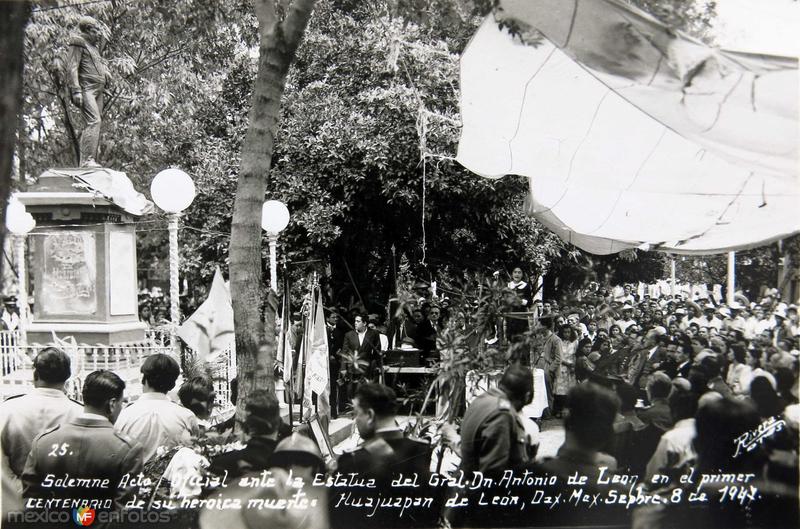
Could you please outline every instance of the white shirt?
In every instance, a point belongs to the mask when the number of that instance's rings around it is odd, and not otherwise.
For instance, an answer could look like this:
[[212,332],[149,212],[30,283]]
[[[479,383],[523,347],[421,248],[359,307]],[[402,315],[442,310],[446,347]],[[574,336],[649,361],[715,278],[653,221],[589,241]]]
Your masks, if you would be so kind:
[[648,481],[657,473],[663,473],[664,470],[677,467],[687,460],[696,456],[692,443],[696,434],[695,421],[694,417],[678,421],[672,429],[663,434],[652,457],[646,466],[646,477]]
[[364,332],[360,332],[356,331],[357,333],[358,338],[359,342],[359,345],[363,345],[363,342],[366,334],[366,330],[362,331]]
[[2,512],[22,511],[24,507],[22,495],[22,483],[20,479],[33,439],[42,432],[57,425],[67,423],[82,413],[82,406],[71,400],[60,390],[47,388],[35,388],[28,394],[10,399],[0,404],[0,444],[2,448],[0,455],[0,476],[2,483]]
[[143,462],[150,460],[162,446],[169,449],[181,444],[190,444],[192,436],[197,435],[199,430],[197,418],[190,410],[171,401],[165,394],[154,392],[142,394],[137,401],[122,410],[115,424],[115,430],[130,436],[144,446]]

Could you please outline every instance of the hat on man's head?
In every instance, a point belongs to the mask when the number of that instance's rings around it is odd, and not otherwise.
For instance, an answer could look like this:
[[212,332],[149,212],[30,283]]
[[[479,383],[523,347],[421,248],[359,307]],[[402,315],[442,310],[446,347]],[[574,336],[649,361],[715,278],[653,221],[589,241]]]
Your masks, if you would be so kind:
[[625,311],[626,310],[634,310],[633,306],[631,306],[631,305],[627,303],[622,306],[621,310]]
[[679,315],[686,315],[686,311],[683,307],[676,309],[674,312],[674,314]]

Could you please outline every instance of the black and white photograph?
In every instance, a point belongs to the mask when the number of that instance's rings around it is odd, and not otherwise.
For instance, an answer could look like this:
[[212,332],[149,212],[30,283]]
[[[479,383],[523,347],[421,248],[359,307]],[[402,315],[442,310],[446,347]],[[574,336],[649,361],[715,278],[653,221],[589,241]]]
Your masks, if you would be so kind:
[[96,528],[123,529],[796,529],[800,524],[800,0],[0,0],[0,529]]

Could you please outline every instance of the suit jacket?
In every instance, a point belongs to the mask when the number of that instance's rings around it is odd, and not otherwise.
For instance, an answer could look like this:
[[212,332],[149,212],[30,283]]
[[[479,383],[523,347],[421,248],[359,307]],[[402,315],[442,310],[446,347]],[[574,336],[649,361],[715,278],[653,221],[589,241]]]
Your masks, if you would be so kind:
[[554,378],[560,367],[562,358],[563,344],[561,340],[555,333],[551,333],[544,341],[539,351],[539,355],[533,363],[533,367],[542,369],[552,377]]
[[[55,427],[37,436],[33,442],[23,473],[23,496],[27,498],[87,498],[112,501],[113,508],[120,509],[132,498],[137,488],[129,485],[120,487],[123,476],[134,477],[143,470],[143,448],[139,443],[126,435],[115,431],[111,422],[103,417],[84,414],[69,422]],[[67,478],[108,480],[108,486],[57,488],[42,486],[43,478],[52,473],[55,479]]]
[[[434,497],[434,503],[432,508],[413,508],[406,511],[402,517],[398,517],[396,509],[377,509],[374,514],[368,509],[339,506],[331,511],[332,528],[374,527],[391,528],[402,527],[435,527],[440,510],[438,494],[428,486],[430,475],[429,471],[432,449],[430,444],[407,436],[398,429],[389,431],[380,432],[353,451],[342,454],[337,461],[337,473],[344,475],[355,473],[360,478],[375,479],[376,489],[348,488],[348,495],[370,497],[380,494],[387,498],[401,490],[403,495],[412,498]],[[410,488],[398,489],[391,486],[392,480],[399,478],[401,473],[404,480],[416,477],[418,488]],[[338,489],[330,489],[336,492],[336,497],[343,493]]]
[[669,430],[673,427],[674,423],[668,403],[666,399],[656,399],[650,407],[644,409],[638,412],[639,418],[645,423],[656,427],[663,432]]
[[662,363],[666,358],[665,350],[659,345],[651,356],[650,353],[651,348],[642,348],[637,351],[631,361],[628,368],[628,382],[632,385],[641,389],[645,388],[649,375],[653,373],[656,369],[656,364]]
[[369,362],[367,373],[368,378],[372,377],[377,367],[379,356],[381,350],[380,343],[380,336],[378,332],[368,328],[364,337],[363,343],[359,343],[358,333],[354,329],[345,334],[342,347],[342,354],[349,355],[355,352],[359,352],[359,357]]

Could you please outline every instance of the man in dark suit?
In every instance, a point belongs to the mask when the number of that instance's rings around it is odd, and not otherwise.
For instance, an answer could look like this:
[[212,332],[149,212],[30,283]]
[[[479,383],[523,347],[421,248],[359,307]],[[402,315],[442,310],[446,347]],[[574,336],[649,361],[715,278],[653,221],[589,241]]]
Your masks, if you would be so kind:
[[[143,464],[143,448],[139,443],[122,433],[115,431],[113,425],[122,410],[125,383],[112,371],[100,370],[89,374],[84,383],[83,389],[84,411],[77,418],[43,432],[33,442],[23,473],[23,496],[37,509],[37,499],[69,500],[75,499],[101,500],[99,511],[121,510],[133,496],[137,487],[134,478],[141,472]],[[67,510],[60,506],[56,502],[47,509],[52,511]],[[59,488],[57,479],[65,482]]]
[[357,352],[359,358],[369,362],[369,366],[366,370],[366,378],[373,380],[377,380],[380,358],[380,336],[378,332],[367,328],[367,319],[365,315],[360,314],[355,317],[354,324],[354,330],[350,331],[345,334],[342,346],[342,354],[349,357]]
[[648,425],[652,425],[657,428],[662,432],[666,431],[672,428],[674,424],[668,402],[668,398],[672,388],[671,380],[664,372],[657,372],[652,374],[648,382],[647,387],[648,398],[652,405],[638,412],[639,418]]
[[[356,527],[359,522],[369,522],[369,527],[424,527],[433,526],[439,514],[438,504],[428,508],[412,508],[405,511],[401,519],[395,509],[379,509],[372,515],[369,509],[349,509],[340,502],[341,497],[362,493],[371,496],[377,492],[386,497],[398,494],[398,490],[402,490],[404,496],[421,498],[434,495],[428,486],[430,478],[429,471],[432,449],[429,443],[412,438],[405,434],[396,419],[397,400],[395,392],[390,388],[382,384],[366,383],[357,388],[354,398],[355,423],[363,442],[356,450],[342,454],[337,461],[337,472],[343,475],[356,474],[358,478],[374,479],[376,486],[374,490],[343,489],[331,488],[331,502],[333,527]],[[412,480],[418,487],[398,489],[391,485],[394,480]]]
[[691,367],[692,363],[690,354],[693,353],[691,346],[678,342],[672,342],[667,347],[667,359],[661,365],[659,370],[662,371],[671,379],[678,377],[686,378]]
[[667,331],[661,327],[656,327],[647,333],[643,346],[635,352],[628,367],[628,371],[627,382],[639,389],[641,397],[646,399],[646,393],[645,388],[650,374],[660,368],[662,362],[666,361],[666,353],[662,345]]
[[279,404],[275,396],[266,390],[257,390],[248,397],[246,407],[247,416],[244,423],[244,427],[249,436],[248,444],[243,449],[221,454],[214,458],[209,468],[210,472],[220,475],[227,473],[229,477],[238,477],[247,472],[267,470],[269,466],[269,459],[276,447],[281,421]]
[[346,331],[343,327],[341,323],[339,314],[333,310],[328,313],[326,320],[326,330],[328,342],[329,358],[329,371],[334,378],[331,382],[330,404],[331,406],[332,418],[337,418],[339,411],[339,388],[335,381],[335,377],[337,377],[340,370],[340,362],[339,353],[342,348]]

